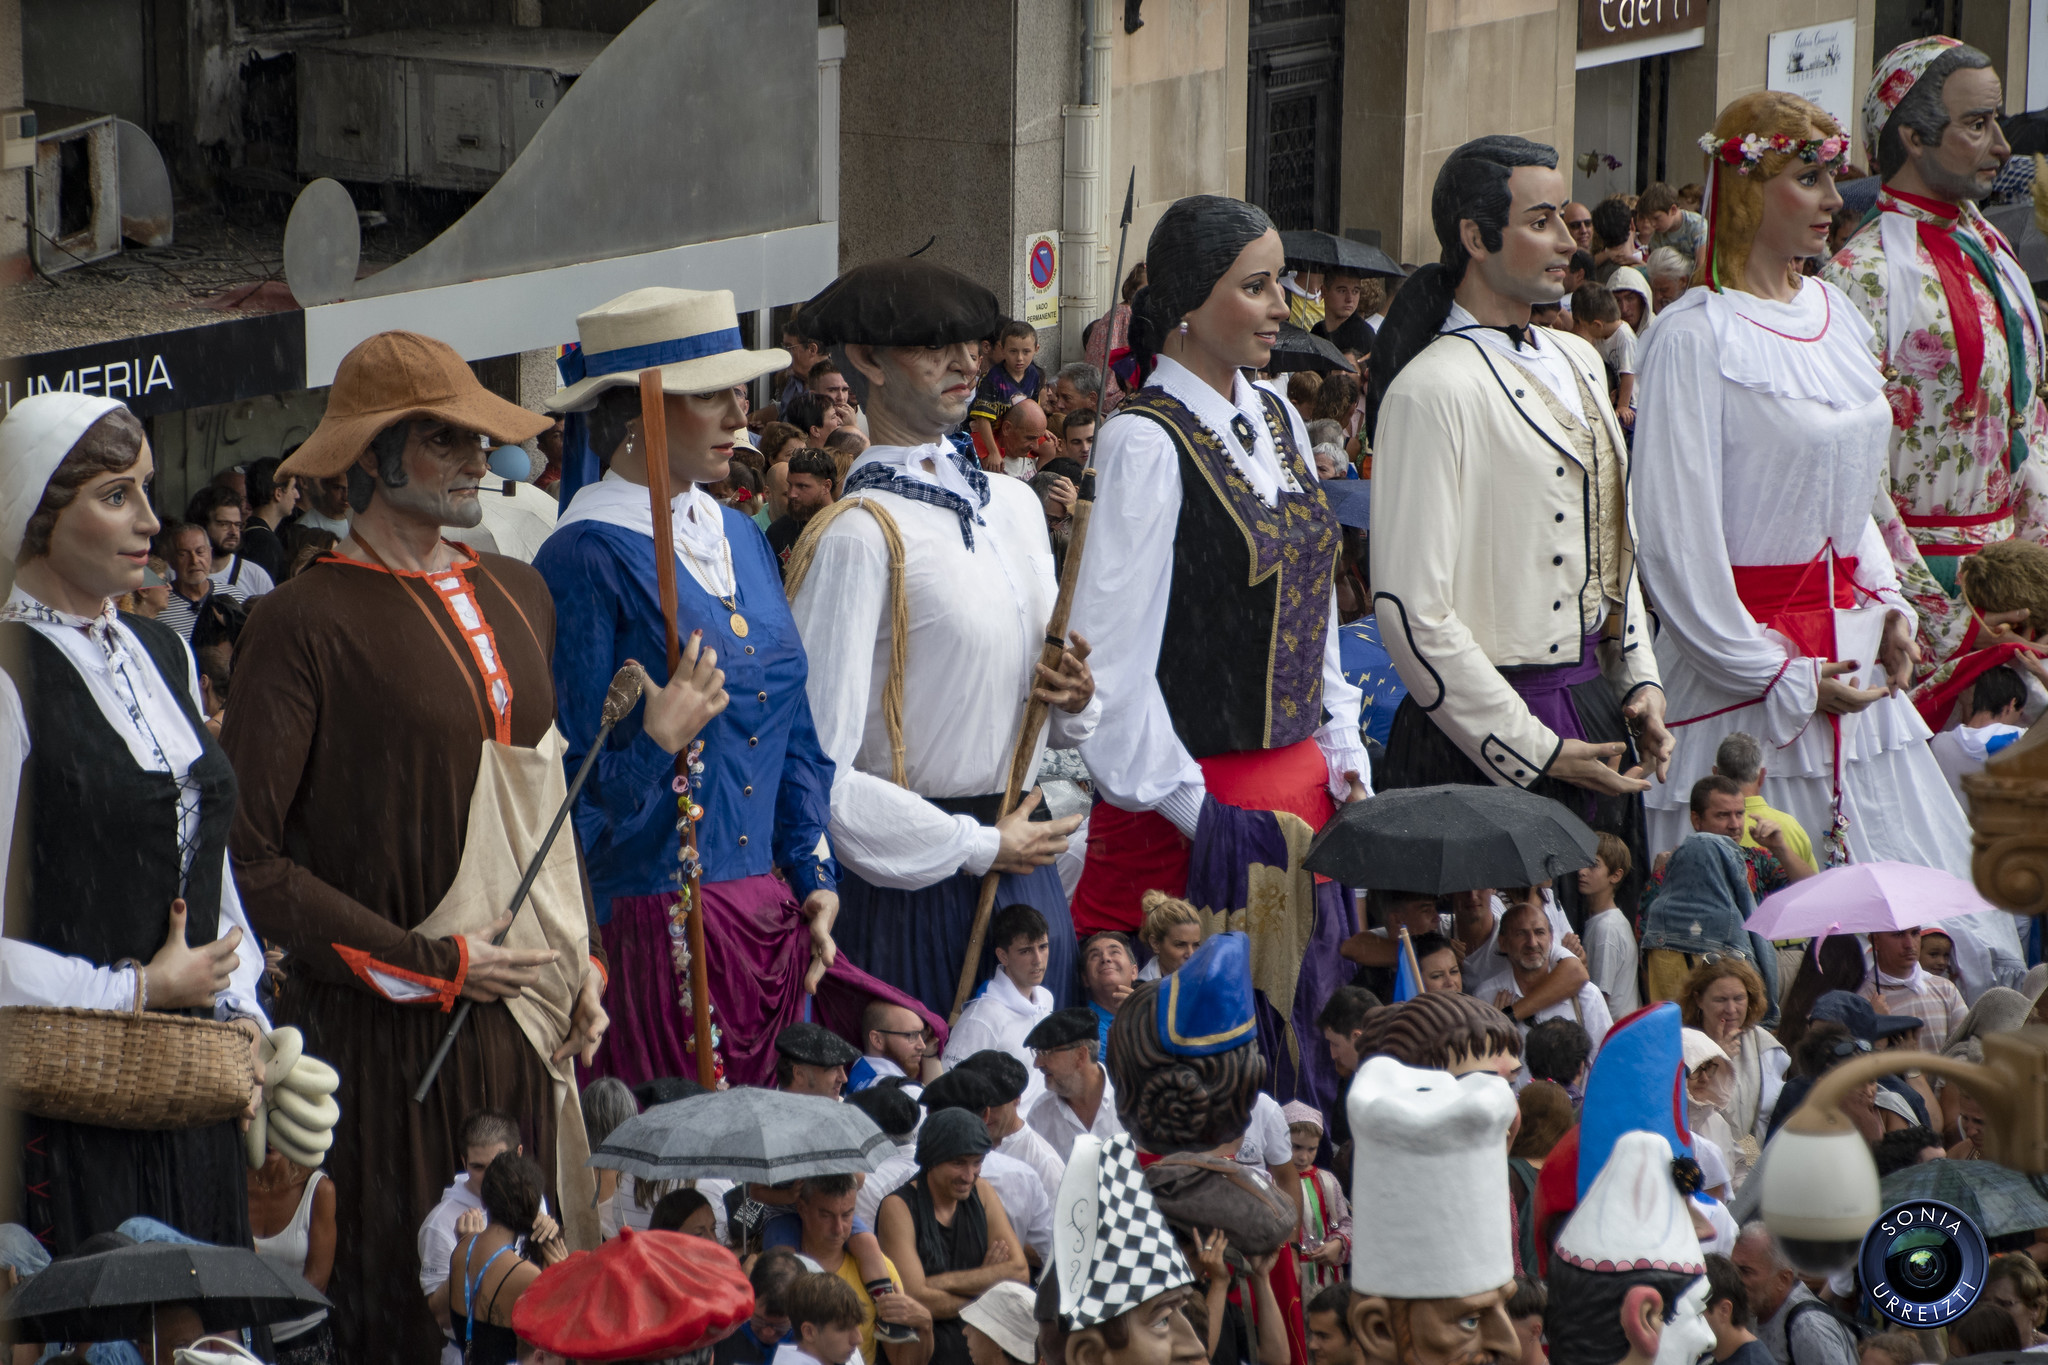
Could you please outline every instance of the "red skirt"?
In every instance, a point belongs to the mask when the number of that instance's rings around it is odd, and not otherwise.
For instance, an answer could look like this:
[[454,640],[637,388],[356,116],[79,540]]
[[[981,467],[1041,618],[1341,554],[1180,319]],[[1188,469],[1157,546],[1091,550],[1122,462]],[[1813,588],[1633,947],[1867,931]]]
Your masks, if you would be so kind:
[[[1177,898],[1185,894],[1191,844],[1170,821],[1152,811],[1133,812],[1099,801],[1090,815],[1085,864],[1071,904],[1074,930],[1081,938],[1105,929],[1135,934],[1142,919],[1140,907],[1145,892],[1157,889]],[[1242,809],[1287,811],[1319,830],[1336,810],[1328,788],[1328,766],[1316,741],[1312,737],[1280,749],[1232,752],[1199,759],[1210,796]]]

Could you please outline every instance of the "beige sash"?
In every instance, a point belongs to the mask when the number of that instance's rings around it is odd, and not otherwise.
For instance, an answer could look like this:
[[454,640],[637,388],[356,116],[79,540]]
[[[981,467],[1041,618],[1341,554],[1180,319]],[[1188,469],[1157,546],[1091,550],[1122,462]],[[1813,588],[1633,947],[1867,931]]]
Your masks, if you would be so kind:
[[[591,970],[586,916],[572,830],[558,836],[503,943],[511,949],[555,949],[557,960],[541,970],[539,982],[507,1004],[526,1039],[548,1067],[556,1116],[556,1176],[564,1238],[572,1249],[593,1249],[599,1242],[594,1173],[586,1167],[589,1151],[572,1064],[548,1060],[568,1034],[570,1015],[585,972]],[[462,857],[454,880],[440,904],[415,931],[433,939],[481,932],[505,911],[527,865],[567,796],[563,757],[567,743],[553,726],[531,750],[483,739],[476,785],[471,800]]]

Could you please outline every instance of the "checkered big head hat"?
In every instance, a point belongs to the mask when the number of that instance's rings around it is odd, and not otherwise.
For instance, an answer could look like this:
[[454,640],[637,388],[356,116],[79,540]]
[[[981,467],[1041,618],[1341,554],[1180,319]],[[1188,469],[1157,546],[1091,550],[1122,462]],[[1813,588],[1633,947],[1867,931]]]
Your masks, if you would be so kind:
[[1059,1288],[1059,1311],[1075,1331],[1092,1327],[1126,1313],[1162,1293],[1193,1283],[1193,1276],[1177,1246],[1175,1237],[1144,1183],[1134,1143],[1127,1134],[1106,1141],[1090,1136],[1077,1137],[1056,1200],[1053,1253]]

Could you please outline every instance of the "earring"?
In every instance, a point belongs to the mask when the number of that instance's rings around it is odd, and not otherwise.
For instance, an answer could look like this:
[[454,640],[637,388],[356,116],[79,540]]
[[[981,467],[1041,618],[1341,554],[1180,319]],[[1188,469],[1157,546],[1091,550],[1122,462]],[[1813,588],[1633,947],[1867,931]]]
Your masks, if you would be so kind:
[[1189,325],[1186,320],[1182,320],[1178,326],[1179,335],[1186,336],[1189,331]]

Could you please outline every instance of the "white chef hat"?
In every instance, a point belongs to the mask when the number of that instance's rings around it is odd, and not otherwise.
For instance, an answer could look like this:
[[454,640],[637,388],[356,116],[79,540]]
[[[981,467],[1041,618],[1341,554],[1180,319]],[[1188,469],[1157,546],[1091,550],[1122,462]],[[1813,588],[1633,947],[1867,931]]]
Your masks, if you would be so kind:
[[1637,1129],[1618,1137],[1608,1160],[1558,1238],[1556,1254],[1566,1262],[1587,1271],[1618,1273],[1645,1270],[1704,1275],[1703,1256],[1685,1200],[1672,1177],[1672,1149],[1662,1135]]
[[33,395],[15,402],[0,423],[0,559],[10,563],[18,560],[28,521],[33,517],[53,474],[84,432],[108,412],[123,405],[114,399],[71,392],[52,392]]
[[1505,1138],[1518,1109],[1512,1091],[1497,1074],[1476,1072],[1455,1078],[1446,1072],[1408,1067],[1388,1056],[1369,1057],[1354,1078],[1346,1103],[1355,1147],[1353,1207],[1370,1209],[1386,1236],[1358,1236],[1352,1250],[1352,1287],[1362,1293],[1402,1299],[1456,1298],[1496,1290],[1514,1279],[1513,1229]]

